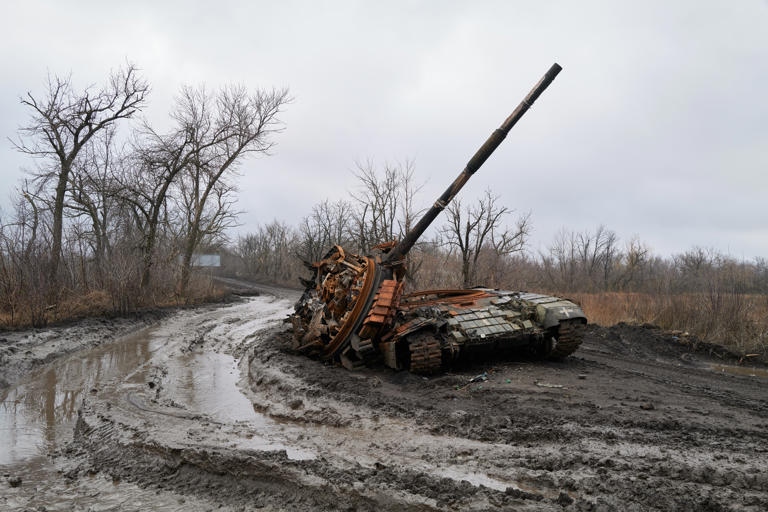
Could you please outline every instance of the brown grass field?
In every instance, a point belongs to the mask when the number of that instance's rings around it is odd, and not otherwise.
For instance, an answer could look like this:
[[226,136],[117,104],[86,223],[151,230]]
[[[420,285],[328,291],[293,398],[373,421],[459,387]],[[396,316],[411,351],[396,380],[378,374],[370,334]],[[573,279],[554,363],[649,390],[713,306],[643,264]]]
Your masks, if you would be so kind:
[[663,294],[624,293],[607,292],[590,294],[586,293],[571,294],[571,298],[581,304],[591,323],[608,326],[621,322],[632,324],[652,324],[666,330],[686,332],[706,342],[720,344],[743,354],[756,353],[764,356],[768,355],[768,296],[731,293]]

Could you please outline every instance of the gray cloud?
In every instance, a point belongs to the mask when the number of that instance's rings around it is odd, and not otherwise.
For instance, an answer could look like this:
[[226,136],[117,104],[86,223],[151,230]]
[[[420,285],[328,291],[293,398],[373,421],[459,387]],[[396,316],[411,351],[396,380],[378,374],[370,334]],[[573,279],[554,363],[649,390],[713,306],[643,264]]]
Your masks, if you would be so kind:
[[[490,187],[512,209],[532,212],[536,247],[546,247],[562,227],[582,231],[604,224],[625,240],[637,235],[658,253],[669,254],[697,246],[713,247],[743,258],[768,255],[768,210],[764,199],[768,193],[768,104],[764,99],[768,84],[768,7],[765,2],[686,1],[682,2],[406,2],[149,2],[113,3],[33,1],[8,7],[1,24],[3,43],[0,55],[4,78],[0,90],[0,128],[4,137],[12,137],[26,115],[17,100],[26,90],[41,91],[46,73],[71,74],[77,84],[97,83],[127,59],[141,67],[153,90],[146,116],[161,124],[180,85],[205,83],[211,88],[233,81],[253,87],[289,86],[295,99],[283,116],[286,126],[272,157],[248,160],[242,167],[241,202],[243,230],[276,217],[294,224],[322,199],[341,197],[351,186],[355,160],[414,161],[418,177],[426,183],[420,200],[428,205],[554,60],[565,70],[462,193],[468,202]],[[0,205],[16,184],[23,161],[7,143],[0,148]]]

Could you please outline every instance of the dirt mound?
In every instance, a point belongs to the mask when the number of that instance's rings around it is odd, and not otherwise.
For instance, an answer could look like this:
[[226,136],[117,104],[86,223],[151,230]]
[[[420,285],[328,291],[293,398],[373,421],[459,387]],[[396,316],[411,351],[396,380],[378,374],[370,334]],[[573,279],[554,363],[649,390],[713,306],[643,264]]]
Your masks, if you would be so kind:
[[588,326],[588,331],[593,340],[598,341],[606,348],[614,350],[618,353],[623,352],[628,352],[639,358],[648,357],[665,357],[671,359],[681,358],[730,364],[757,364],[763,366],[767,365],[763,357],[749,357],[744,354],[733,351],[721,345],[705,342],[693,335],[679,331],[666,331],[657,326],[649,324],[637,325],[632,325],[625,323],[620,323],[610,327],[604,327],[593,325]]

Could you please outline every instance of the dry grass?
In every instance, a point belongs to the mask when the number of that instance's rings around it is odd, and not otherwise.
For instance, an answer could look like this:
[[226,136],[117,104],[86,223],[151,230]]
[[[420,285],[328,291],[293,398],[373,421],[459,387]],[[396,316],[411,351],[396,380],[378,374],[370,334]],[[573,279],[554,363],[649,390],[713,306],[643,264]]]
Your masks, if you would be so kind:
[[218,286],[206,275],[193,275],[186,294],[182,297],[169,290],[162,294],[156,293],[141,300],[137,297],[128,302],[135,306],[126,308],[115,302],[114,297],[104,290],[94,290],[85,294],[65,293],[59,302],[54,306],[45,304],[41,297],[36,302],[33,294],[26,303],[18,304],[14,313],[0,309],[0,329],[19,329],[33,327],[40,327],[50,324],[75,320],[88,317],[120,316],[139,310],[149,308],[164,308],[206,303],[219,302],[229,294],[228,290]]
[[635,324],[651,323],[664,329],[685,331],[707,342],[720,344],[744,353],[768,354],[768,295],[750,295],[717,291],[708,293],[688,294],[597,293],[593,294],[572,294],[572,298],[581,304],[591,322],[605,326],[623,322]]

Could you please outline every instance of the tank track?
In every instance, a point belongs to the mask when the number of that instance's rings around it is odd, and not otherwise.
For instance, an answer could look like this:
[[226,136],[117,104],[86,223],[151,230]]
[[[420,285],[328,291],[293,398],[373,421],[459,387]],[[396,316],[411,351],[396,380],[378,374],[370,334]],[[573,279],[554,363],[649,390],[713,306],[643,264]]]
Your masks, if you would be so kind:
[[377,353],[374,347],[371,339],[363,339],[365,340],[355,339],[351,344],[356,351],[359,357],[367,363],[369,363],[376,359]]
[[410,362],[410,370],[412,373],[425,375],[437,373],[442,369],[442,354],[439,340],[433,336],[425,334],[418,334],[409,338]]
[[584,334],[584,324],[578,320],[567,320],[560,322],[558,330],[557,343],[554,349],[546,356],[550,359],[561,359],[567,357],[578,349],[582,342]]

